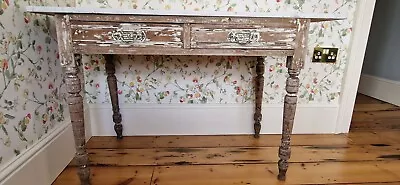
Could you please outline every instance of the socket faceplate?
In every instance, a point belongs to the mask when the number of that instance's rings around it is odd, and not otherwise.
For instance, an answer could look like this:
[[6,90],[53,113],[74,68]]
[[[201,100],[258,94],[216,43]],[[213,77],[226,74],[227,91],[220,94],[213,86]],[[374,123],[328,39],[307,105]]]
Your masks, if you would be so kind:
[[314,49],[313,57],[312,58],[312,62],[327,63],[335,63],[337,60],[338,52],[338,48],[324,48],[318,47]]

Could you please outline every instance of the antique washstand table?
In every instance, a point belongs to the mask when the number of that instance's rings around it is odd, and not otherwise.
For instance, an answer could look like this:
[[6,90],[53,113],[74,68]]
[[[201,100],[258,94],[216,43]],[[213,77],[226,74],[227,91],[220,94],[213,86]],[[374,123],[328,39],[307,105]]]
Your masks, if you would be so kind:
[[296,110],[299,81],[298,75],[303,67],[307,51],[307,39],[310,22],[328,21],[342,19],[336,16],[324,14],[317,15],[301,14],[232,13],[212,12],[184,12],[103,9],[60,7],[47,7],[31,6],[26,8],[28,12],[51,15],[55,17],[61,65],[65,68],[65,78],[68,95],[67,99],[73,128],[76,148],[76,157],[79,168],[78,173],[82,185],[90,185],[90,175],[88,155],[85,146],[85,137],[83,103],[83,99],[80,94],[81,88],[79,64],[81,59],[81,54],[103,54],[106,61],[107,78],[112,104],[114,126],[118,139],[122,139],[122,120],[119,108],[113,55],[118,54],[143,55],[204,55],[227,56],[258,56],[256,65],[255,90],[254,136],[258,138],[260,132],[262,116],[261,112],[264,81],[264,64],[265,56],[271,55],[280,56],[287,56],[287,66],[289,75],[286,82],[286,95],[284,101],[282,138],[279,150],[279,180],[285,180],[290,154],[290,139]]

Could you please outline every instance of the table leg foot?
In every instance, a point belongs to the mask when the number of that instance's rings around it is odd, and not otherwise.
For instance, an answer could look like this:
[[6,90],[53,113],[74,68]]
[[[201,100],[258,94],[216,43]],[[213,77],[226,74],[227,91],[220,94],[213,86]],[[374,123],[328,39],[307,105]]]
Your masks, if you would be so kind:
[[84,168],[80,167],[78,173],[79,179],[80,177],[81,185],[91,185],[90,178],[90,169],[88,168]]
[[254,126],[254,132],[255,130],[254,138],[259,138],[259,134],[261,129],[261,124],[259,123],[255,123]]
[[123,133],[123,128],[122,124],[115,124],[114,127],[114,129],[117,135],[117,139],[122,139],[123,138],[122,131]]
[[283,159],[279,160],[278,164],[279,168],[278,180],[283,181],[287,180],[286,179],[286,174],[288,167],[288,161],[282,160]]
[[285,181],[286,179],[286,171],[282,170],[280,170],[278,176],[278,180],[281,181]]

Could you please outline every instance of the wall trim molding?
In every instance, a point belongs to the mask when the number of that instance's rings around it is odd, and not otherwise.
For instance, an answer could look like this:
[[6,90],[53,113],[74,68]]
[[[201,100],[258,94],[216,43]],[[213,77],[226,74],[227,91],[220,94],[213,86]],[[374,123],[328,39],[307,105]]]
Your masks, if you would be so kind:
[[50,132],[50,134],[40,140],[34,145],[22,153],[13,160],[7,163],[0,172],[0,185],[15,185],[19,184],[42,185],[51,184],[73,158],[75,153],[74,143],[73,140],[72,128],[69,119],[55,129]]
[[364,74],[362,74],[360,79],[360,83],[358,91],[363,94],[376,98],[381,100],[395,105],[400,106],[400,82],[387,79],[375,76]]
[[[145,135],[219,135],[242,134],[253,134],[253,123],[254,105],[250,104],[223,104],[219,105],[189,104],[176,105],[172,104],[120,104],[122,119],[122,123],[124,127],[124,135],[128,136]],[[324,106],[318,105],[298,105],[294,127],[294,133],[335,133],[337,113],[339,109],[338,105],[328,104]],[[110,104],[91,104],[89,107],[92,132],[93,136],[114,136],[112,116],[112,109]],[[280,134],[282,126],[283,105],[279,104],[273,105],[263,105],[263,118],[261,134]]]
[[[250,107],[254,107],[255,105],[251,103],[247,104],[193,104],[189,104],[185,103],[179,104],[154,104],[148,103],[150,104],[140,103],[120,103],[119,106],[122,109],[155,109],[153,108],[160,109],[179,109],[186,108],[193,109],[226,108],[237,108]],[[340,106],[336,104],[331,103],[333,104],[298,104],[297,107],[302,108],[310,108],[327,107],[336,108]],[[111,109],[112,105],[109,103],[105,103],[101,104],[88,104],[88,109]],[[262,107],[265,108],[283,108],[284,104],[283,103],[277,104],[271,104],[263,103]]]
[[354,23],[353,34],[352,39],[350,45],[349,57],[347,63],[344,76],[342,82],[342,86],[340,100],[340,109],[337,116],[336,133],[347,133],[349,132],[356,96],[363,63],[369,35],[376,0],[358,0],[357,3],[357,8],[354,17],[355,18]]

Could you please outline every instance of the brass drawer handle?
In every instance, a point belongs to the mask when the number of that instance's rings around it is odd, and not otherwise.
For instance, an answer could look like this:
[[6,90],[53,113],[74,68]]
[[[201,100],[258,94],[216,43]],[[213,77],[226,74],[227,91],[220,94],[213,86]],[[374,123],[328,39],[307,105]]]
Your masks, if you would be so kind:
[[114,41],[120,41],[125,43],[144,42],[147,38],[147,37],[144,31],[140,30],[127,30],[119,29],[110,33],[111,36]]
[[242,31],[238,32],[232,31],[228,34],[228,41],[232,43],[245,44],[251,43],[258,42],[260,38],[260,33],[256,31],[252,31],[248,30],[250,31]]

